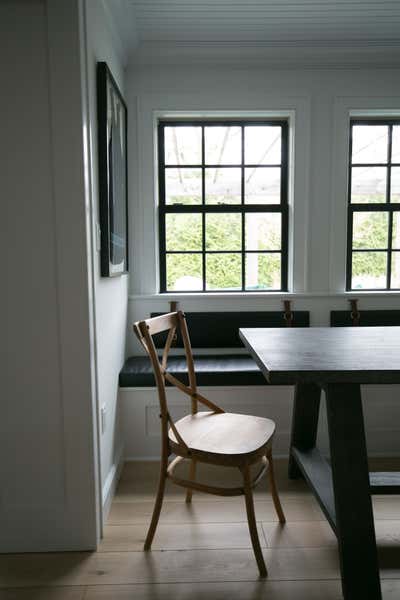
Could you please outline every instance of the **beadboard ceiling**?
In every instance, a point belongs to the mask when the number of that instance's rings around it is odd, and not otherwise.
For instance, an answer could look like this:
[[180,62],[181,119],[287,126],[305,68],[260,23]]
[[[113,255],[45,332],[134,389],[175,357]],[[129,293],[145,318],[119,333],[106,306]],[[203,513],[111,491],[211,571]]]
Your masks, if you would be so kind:
[[[333,61],[348,61],[357,63],[364,55],[365,63],[400,64],[400,0],[102,0],[113,10],[118,7],[116,19],[121,25],[130,47],[130,61],[139,62],[191,61],[201,56],[209,60],[221,58],[256,58],[258,53],[259,57],[281,61],[291,58],[301,61],[305,57],[321,63],[333,56]],[[130,36],[135,39],[135,45],[129,44]]]
[[215,42],[221,43],[243,41],[252,43],[291,44],[309,42],[323,43],[362,40],[389,41],[400,38],[400,0],[394,0],[236,0],[127,0],[132,7],[136,16],[137,28],[140,40],[145,42],[180,41]]

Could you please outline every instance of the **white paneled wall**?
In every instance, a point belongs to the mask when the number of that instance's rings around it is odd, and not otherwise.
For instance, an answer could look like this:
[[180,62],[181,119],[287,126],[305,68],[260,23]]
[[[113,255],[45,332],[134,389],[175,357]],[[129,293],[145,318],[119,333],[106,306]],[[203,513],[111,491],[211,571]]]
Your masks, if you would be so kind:
[[[95,318],[95,335],[96,379],[98,399],[99,440],[100,452],[100,471],[103,505],[103,519],[106,518],[121,465],[123,440],[121,434],[120,416],[117,399],[118,395],[118,375],[124,361],[125,351],[125,336],[127,316],[128,276],[105,278],[100,277],[100,260],[96,229],[99,224],[98,167],[96,83],[96,69],[98,61],[106,61],[123,94],[124,92],[124,57],[120,41],[114,31],[111,20],[104,3],[97,0],[88,0],[85,4],[85,51],[87,86],[90,190],[90,225],[92,238],[93,298]],[[104,416],[100,419],[100,410]]]
[[[293,388],[282,386],[227,387],[207,387],[199,388],[201,393],[227,410],[245,414],[253,414],[273,419],[277,426],[274,442],[274,453],[279,456],[287,456],[289,447],[293,398]],[[120,390],[119,400],[124,417],[123,422],[123,434],[125,441],[125,459],[159,459],[161,438],[158,399],[155,390],[151,388],[125,388]],[[379,386],[363,386],[362,391],[369,455],[400,455],[400,386],[386,386],[384,394]],[[168,399],[171,414],[174,419],[180,418],[190,411],[189,400],[177,390],[168,389]],[[329,453],[324,396],[322,396],[318,444],[324,453]]]
[[[128,355],[140,352],[129,326],[133,321],[148,316],[150,312],[168,310],[168,300],[179,300],[182,308],[187,311],[278,310],[282,308],[282,294],[216,294],[200,295],[158,294],[157,181],[155,142],[155,123],[159,115],[211,114],[242,115],[252,111],[258,114],[285,113],[290,117],[293,139],[291,165],[291,231],[290,238],[292,273],[289,295],[295,309],[311,311],[311,326],[329,325],[329,311],[335,309],[348,309],[348,294],[344,293],[345,265],[348,121],[352,110],[374,115],[378,111],[396,115],[400,114],[400,81],[395,70],[364,68],[272,68],[264,67],[260,58],[255,64],[220,65],[162,66],[146,64],[128,69],[126,84],[128,102],[131,112],[129,138],[131,153],[131,172],[130,187],[132,248],[127,347]],[[214,388],[206,392],[230,410],[250,411],[275,417],[278,424],[276,444],[278,453],[287,454],[291,414],[292,389],[264,388]],[[156,395],[153,390],[120,390],[126,455],[131,458],[158,456]],[[363,389],[369,449],[372,454],[400,454],[399,387],[371,387]],[[395,293],[358,294],[361,308],[390,309],[400,308],[400,295]],[[182,398],[171,392],[171,400],[178,412],[182,410]],[[321,442],[326,450],[326,433],[322,418]],[[146,62],[142,47],[140,61]],[[156,62],[153,51],[150,62]]]
[[99,537],[96,426],[92,372],[92,325],[88,284],[90,265],[86,233],[86,206],[83,137],[83,112],[80,61],[80,22],[77,2],[34,0],[30,2],[0,2],[0,34],[6,50],[1,56],[1,71],[6,85],[1,96],[2,132],[2,202],[5,221],[2,234],[6,267],[2,282],[2,296],[5,301],[2,328],[3,352],[0,433],[0,552],[15,552],[95,549]]

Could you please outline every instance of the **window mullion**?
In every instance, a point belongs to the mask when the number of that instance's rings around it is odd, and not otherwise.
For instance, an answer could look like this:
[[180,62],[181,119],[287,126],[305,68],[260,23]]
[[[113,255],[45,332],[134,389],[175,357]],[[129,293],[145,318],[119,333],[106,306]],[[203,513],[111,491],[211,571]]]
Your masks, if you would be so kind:
[[159,123],[158,130],[158,154],[159,168],[158,172],[159,184],[159,244],[160,251],[159,255],[160,265],[160,288],[163,293],[167,290],[166,247],[166,215],[164,210],[165,204],[165,155],[164,132],[164,126]]
[[348,219],[347,242],[348,251],[347,255],[346,284],[347,291],[348,290],[352,289],[352,270],[353,248],[353,208],[350,203],[348,206]]
[[246,287],[246,266],[245,243],[245,226],[246,222],[245,211],[245,170],[244,166],[245,162],[244,150],[245,146],[244,129],[244,125],[242,125],[241,130],[241,140],[242,144],[241,149],[241,196],[242,216],[241,220],[242,228],[242,250],[241,254],[242,258],[242,291],[244,291]]
[[288,233],[289,229],[288,222],[288,212],[289,214],[288,200],[288,124],[286,123],[282,125],[281,134],[282,143],[281,144],[281,187],[280,191],[281,195],[281,273],[281,287],[283,291],[287,291],[288,287]]
[[[391,279],[392,257],[392,244],[393,222],[393,211],[389,211],[388,218],[389,221],[388,226],[388,242],[387,265],[387,289],[391,289]],[[391,170],[392,148],[392,142],[393,124],[389,125],[388,148],[388,157],[387,174],[387,178],[386,201],[388,206],[390,206],[391,196]]]
[[201,141],[202,163],[202,223],[202,274],[203,280],[202,287],[204,293],[206,290],[206,224],[205,201],[205,140],[204,125],[202,125],[202,137]]

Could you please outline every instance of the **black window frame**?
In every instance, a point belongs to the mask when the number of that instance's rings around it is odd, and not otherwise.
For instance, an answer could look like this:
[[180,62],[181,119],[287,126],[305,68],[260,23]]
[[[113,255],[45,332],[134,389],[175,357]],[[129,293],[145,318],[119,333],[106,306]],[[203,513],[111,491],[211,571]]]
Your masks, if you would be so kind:
[[[159,201],[158,205],[159,237],[159,259],[160,293],[189,293],[193,294],[216,293],[276,293],[288,291],[288,249],[289,227],[288,183],[289,155],[288,139],[289,125],[288,119],[215,119],[159,119],[158,124],[158,173]],[[235,251],[224,251],[230,253],[241,254],[242,267],[241,288],[233,290],[229,289],[220,289],[210,290],[206,289],[206,255],[214,253],[225,253],[221,251],[206,251],[205,242],[205,215],[212,213],[238,213],[242,215],[242,231],[241,250]],[[169,126],[202,126],[202,160],[200,165],[165,165],[164,138],[164,129]],[[272,165],[257,165],[244,163],[244,127],[249,126],[269,126],[281,126],[281,163]],[[204,128],[211,126],[238,126],[242,128],[242,152],[240,165],[226,164],[213,165],[205,163],[205,157]],[[165,168],[176,168],[180,166],[201,168],[202,174],[202,203],[197,205],[165,204]],[[193,213],[202,214],[202,251],[166,251],[166,231],[165,227],[166,215],[173,213]],[[252,212],[265,213],[281,213],[281,250],[253,251],[245,250],[245,215]],[[245,189],[244,176],[245,168],[258,167],[277,167],[281,167],[280,194],[281,204],[253,204],[245,203]],[[205,204],[205,168],[225,168],[241,168],[241,204]],[[180,254],[186,254],[193,253],[202,255],[202,289],[197,291],[189,290],[181,290],[177,292],[167,289],[167,283],[166,260],[167,254]],[[281,287],[277,289],[246,289],[246,253],[254,252],[270,254],[275,253],[281,255]]]
[[[382,292],[399,291],[400,288],[391,287],[392,257],[393,252],[400,252],[400,250],[393,250],[392,246],[393,218],[394,213],[400,211],[400,203],[391,203],[391,167],[400,167],[400,162],[392,162],[392,144],[393,126],[400,126],[400,119],[379,117],[380,118],[365,118],[359,117],[350,119],[349,136],[349,141],[347,207],[348,205],[347,220],[347,245],[346,268],[346,291],[356,292],[384,291]],[[388,133],[387,161],[380,163],[352,163],[353,127],[358,125],[388,125]],[[353,222],[354,214],[358,212],[388,212],[388,247],[384,249],[357,249],[353,250]],[[386,167],[386,198],[384,203],[351,203],[352,176],[352,167]],[[352,258],[354,252],[377,252],[386,253],[387,258],[386,277],[386,286],[377,288],[352,288]]]

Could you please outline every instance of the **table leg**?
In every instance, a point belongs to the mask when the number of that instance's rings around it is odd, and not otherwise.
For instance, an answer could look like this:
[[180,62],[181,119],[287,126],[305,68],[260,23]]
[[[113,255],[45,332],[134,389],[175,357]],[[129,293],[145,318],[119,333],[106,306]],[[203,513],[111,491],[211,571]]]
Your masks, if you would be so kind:
[[297,384],[295,390],[292,424],[289,465],[289,476],[292,480],[301,476],[301,472],[292,455],[292,448],[296,447],[302,450],[307,450],[315,447],[317,434],[321,390],[319,386],[313,383],[307,384]]
[[360,386],[355,384],[328,384],[325,389],[327,398],[327,412],[336,518],[336,525],[341,569],[343,593],[345,600],[360,598],[364,600],[381,600],[381,593],[377,551],[372,506],[369,485],[369,476]]

